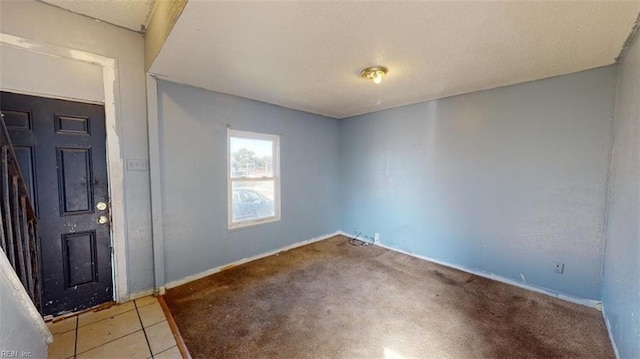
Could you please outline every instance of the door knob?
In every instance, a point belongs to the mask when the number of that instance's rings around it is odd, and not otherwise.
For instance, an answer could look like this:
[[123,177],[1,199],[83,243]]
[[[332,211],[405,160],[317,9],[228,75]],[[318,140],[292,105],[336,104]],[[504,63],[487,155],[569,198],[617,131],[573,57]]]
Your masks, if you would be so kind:
[[107,216],[99,216],[97,220],[98,224],[104,225],[104,224],[108,223],[108,219]]
[[104,202],[98,202],[96,205],[96,209],[100,210],[100,211],[108,209],[107,208],[107,204]]

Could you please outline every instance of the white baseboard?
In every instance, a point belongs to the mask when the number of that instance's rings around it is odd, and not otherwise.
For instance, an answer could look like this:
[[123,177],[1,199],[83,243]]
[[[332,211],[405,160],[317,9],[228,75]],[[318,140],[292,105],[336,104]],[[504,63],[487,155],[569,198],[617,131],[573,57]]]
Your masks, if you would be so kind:
[[155,294],[153,289],[147,289],[145,290],[144,290],[129,294],[127,302],[128,301],[138,299],[147,296]]
[[[574,303],[594,308],[602,302],[596,300],[580,298],[560,293],[547,289],[520,282],[492,273],[485,272],[450,263],[436,259],[408,252],[397,248],[391,247],[377,241],[374,245],[384,248],[434,263],[493,280],[512,285],[525,289]],[[169,282],[164,286],[159,289],[162,295],[166,289],[179,286],[196,280],[235,266],[249,262],[305,245],[323,240],[339,235],[350,237],[355,236],[342,231],[338,231],[333,233],[288,245],[279,249],[267,252],[213,268],[187,277]],[[153,294],[153,290],[147,290],[130,295],[131,299]]]
[[613,347],[615,355],[617,359],[621,359],[620,354],[613,335],[610,323],[607,315],[606,314],[606,309],[603,302],[602,309],[602,313],[607,329],[610,341]]
[[342,234],[342,232],[334,232],[334,233],[325,235],[296,243],[271,251],[260,254],[223,265],[180,279],[169,282],[163,287],[159,288],[162,293],[167,289],[179,286],[202,278],[239,265],[289,250],[312,243],[320,241]]
[[[436,259],[412,253],[396,248],[388,246],[379,242],[375,242],[374,245],[424,260],[441,265],[486,278],[508,284],[539,293],[547,295],[567,301],[578,304],[594,308],[601,301],[579,298],[559,293],[543,288],[520,282],[492,273],[484,272],[466,267],[446,262]],[[355,236],[339,230],[339,234],[349,237],[353,237]]]

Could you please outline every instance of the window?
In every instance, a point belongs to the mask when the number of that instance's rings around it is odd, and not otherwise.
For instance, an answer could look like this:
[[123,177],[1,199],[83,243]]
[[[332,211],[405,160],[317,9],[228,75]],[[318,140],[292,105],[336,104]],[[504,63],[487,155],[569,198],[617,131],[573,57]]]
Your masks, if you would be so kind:
[[279,137],[275,135],[239,131],[228,129],[228,222],[229,228],[234,228],[280,220],[279,147]]

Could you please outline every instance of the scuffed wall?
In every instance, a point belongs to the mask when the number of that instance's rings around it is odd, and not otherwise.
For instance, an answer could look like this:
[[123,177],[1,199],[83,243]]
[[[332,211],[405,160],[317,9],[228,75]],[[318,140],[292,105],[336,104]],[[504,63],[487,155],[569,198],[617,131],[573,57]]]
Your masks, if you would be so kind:
[[[599,299],[602,276],[604,212],[614,90],[614,67],[605,67],[588,71],[407,106],[346,119],[341,122],[341,167],[342,231],[372,236],[379,232],[381,244],[470,269],[491,273],[534,286],[584,299]],[[555,262],[564,263],[564,273],[554,273]]]

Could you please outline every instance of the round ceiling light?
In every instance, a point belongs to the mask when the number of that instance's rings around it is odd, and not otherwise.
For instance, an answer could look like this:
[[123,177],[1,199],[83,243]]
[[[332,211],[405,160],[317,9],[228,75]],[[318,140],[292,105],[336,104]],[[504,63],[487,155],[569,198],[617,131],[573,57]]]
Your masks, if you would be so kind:
[[367,79],[372,80],[376,84],[380,84],[384,76],[387,74],[388,70],[386,67],[380,66],[372,66],[374,67],[370,67],[364,68],[361,72],[361,77]]

